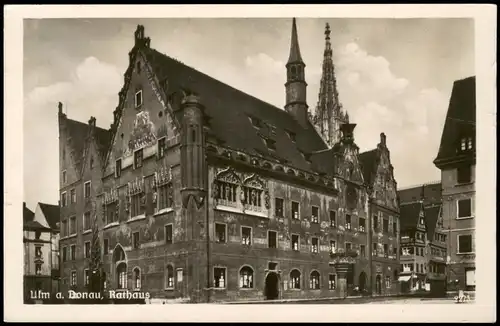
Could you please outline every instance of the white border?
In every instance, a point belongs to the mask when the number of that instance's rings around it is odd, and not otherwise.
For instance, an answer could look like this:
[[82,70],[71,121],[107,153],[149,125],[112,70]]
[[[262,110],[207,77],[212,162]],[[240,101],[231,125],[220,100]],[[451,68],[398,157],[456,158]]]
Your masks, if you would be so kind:
[[[5,57],[4,66],[5,122],[4,199],[4,216],[14,217],[4,220],[4,248],[10,248],[5,251],[4,271],[6,279],[4,297],[5,321],[164,321],[270,321],[306,321],[310,322],[327,321],[412,321],[445,321],[449,322],[474,321],[495,321],[496,284],[495,263],[495,211],[496,205],[494,176],[496,164],[495,146],[496,136],[496,9],[494,5],[455,4],[421,5],[392,4],[388,5],[157,5],[77,5],[9,5],[4,7],[4,41]],[[23,165],[18,163],[23,160],[23,145],[22,120],[23,113],[22,80],[23,58],[22,51],[23,29],[22,18],[75,18],[79,17],[108,18],[112,17],[137,18],[139,11],[142,18],[190,17],[317,17],[396,18],[433,17],[437,18],[470,17],[475,18],[476,63],[478,144],[477,159],[481,173],[476,178],[478,216],[485,217],[477,227],[477,295],[475,304],[447,305],[365,305],[361,308],[356,305],[332,305],[327,308],[323,305],[267,305],[177,305],[169,309],[163,305],[129,306],[92,306],[22,305],[22,249],[20,219],[23,195]]]

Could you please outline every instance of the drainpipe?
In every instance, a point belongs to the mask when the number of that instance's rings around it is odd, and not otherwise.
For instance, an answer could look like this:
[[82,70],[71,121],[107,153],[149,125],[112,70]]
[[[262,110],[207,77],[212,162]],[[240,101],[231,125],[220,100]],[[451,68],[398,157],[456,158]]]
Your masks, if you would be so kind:
[[368,235],[367,237],[368,243],[369,267],[369,292],[371,298],[373,295],[373,259],[372,236],[373,232],[372,227],[372,199],[369,195],[368,200],[368,212],[367,223]]
[[206,242],[207,258],[207,271],[206,269],[207,277],[207,303],[211,303],[211,279],[210,275],[211,269],[211,257],[210,234],[210,228],[209,207],[210,201],[209,192],[208,161],[208,157],[205,153],[205,162],[204,166],[205,172],[204,176],[205,182],[206,196],[205,203],[206,225],[206,236],[207,244]]

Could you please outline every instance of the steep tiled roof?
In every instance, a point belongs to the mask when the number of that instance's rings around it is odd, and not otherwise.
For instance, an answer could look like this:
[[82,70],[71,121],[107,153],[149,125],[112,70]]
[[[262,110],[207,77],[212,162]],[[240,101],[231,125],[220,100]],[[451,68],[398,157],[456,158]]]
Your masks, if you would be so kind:
[[424,206],[439,203],[441,202],[441,193],[442,189],[441,182],[433,183],[421,185],[409,188],[397,190],[401,203],[405,203],[418,201],[422,199],[422,191],[424,198]]
[[[292,116],[285,111],[225,84],[178,61],[153,49],[143,47],[143,51],[154,71],[160,81],[168,80],[168,96],[173,99],[174,111],[178,105],[175,99],[182,89],[197,94],[205,107],[205,111],[209,118],[211,133],[226,146],[252,154],[260,155],[270,158],[277,158],[294,167],[305,170],[312,170],[313,168],[303,154],[328,149],[310,122],[307,128],[303,128]],[[275,150],[270,150],[265,141],[266,137],[275,142]],[[255,127],[249,117],[257,118],[260,122],[261,128]],[[290,132],[294,134],[295,141],[289,136]]]
[[85,143],[87,139],[89,127],[88,124],[66,118],[66,126],[68,133],[68,137],[70,137],[69,143],[73,151],[73,156],[74,162],[78,171],[82,168]]
[[57,223],[59,222],[60,218],[59,213],[60,215],[60,210],[59,206],[42,203],[39,203],[40,208],[42,211],[51,229],[57,230],[58,229]]
[[[69,132],[69,136],[71,137],[71,145],[74,151],[75,163],[79,172],[82,168],[84,151],[85,147],[85,143],[89,134],[90,128],[89,124],[66,118],[67,128]],[[104,158],[109,148],[112,136],[111,131],[103,129],[99,127],[95,126],[95,133],[96,143],[99,154],[101,158]]]
[[414,202],[412,203],[400,204],[400,227],[401,231],[403,231],[411,229],[416,228],[418,221],[419,216],[422,206],[421,202]]
[[112,138],[112,132],[108,130],[103,129],[96,126],[95,129],[96,144],[98,148],[99,154],[100,155],[102,159],[104,159],[106,155],[110,145]]
[[439,149],[436,161],[455,156],[459,138],[461,133],[468,133],[475,134],[476,110],[476,106],[475,75],[464,79],[455,81],[453,87],[449,103],[446,119],[444,126]]
[[34,212],[32,211],[28,208],[27,207],[25,202],[23,202],[23,222],[32,221],[34,217]]
[[50,230],[50,229],[40,224],[39,222],[31,220],[32,221],[25,221],[23,224],[23,229],[26,230]]
[[429,239],[433,239],[435,230],[439,216],[441,205],[432,205],[434,206],[429,206],[425,208],[425,216],[426,224],[428,232],[428,237]]
[[367,184],[371,184],[373,180],[373,176],[376,172],[376,167],[375,169],[376,162],[378,158],[378,150],[376,149],[372,149],[374,150],[367,151],[359,154],[358,158],[360,163],[363,175],[364,181]]

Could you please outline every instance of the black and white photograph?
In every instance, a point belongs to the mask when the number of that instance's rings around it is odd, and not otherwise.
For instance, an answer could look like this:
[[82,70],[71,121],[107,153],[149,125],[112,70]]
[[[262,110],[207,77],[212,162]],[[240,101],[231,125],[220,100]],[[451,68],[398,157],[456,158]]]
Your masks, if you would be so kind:
[[[41,6],[36,6],[16,20],[18,55],[8,55],[4,64],[5,76],[17,75],[6,101],[6,115],[18,110],[15,120],[5,119],[5,203],[4,212],[15,231],[6,238],[4,252],[15,245],[17,254],[8,254],[4,269],[17,277],[11,320],[28,318],[13,310],[36,308],[54,312],[43,321],[57,321],[62,312],[79,311],[77,320],[126,321],[126,312],[157,308],[156,321],[173,321],[172,312],[190,309],[215,315],[198,321],[216,320],[215,311],[238,309],[247,321],[266,321],[262,308],[290,321],[309,310],[326,311],[324,321],[392,321],[405,317],[402,309],[419,309],[412,318],[455,320],[471,310],[470,320],[495,321],[496,257],[495,232],[496,100],[495,7],[453,12],[454,5],[441,5],[433,15],[432,5],[420,16],[410,17],[412,5],[396,5],[405,14],[398,18],[386,10],[368,10],[369,6],[351,5],[351,15],[338,5],[313,5],[309,15],[298,6],[247,5],[218,17],[218,5],[105,6],[109,16],[90,6]],[[82,313],[88,305],[100,311],[101,318]],[[378,311],[379,316],[370,318],[366,311]]]

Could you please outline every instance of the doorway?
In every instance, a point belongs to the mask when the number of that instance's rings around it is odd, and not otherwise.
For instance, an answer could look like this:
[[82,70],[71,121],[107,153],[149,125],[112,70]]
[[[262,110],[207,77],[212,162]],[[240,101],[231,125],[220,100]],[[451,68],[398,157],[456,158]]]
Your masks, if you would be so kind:
[[265,292],[264,290],[266,300],[273,300],[278,299],[279,293],[279,279],[278,275],[274,272],[270,272],[267,276],[265,282]]
[[376,292],[377,294],[381,294],[382,284],[382,278],[380,274],[376,276]]
[[367,277],[365,272],[361,272],[359,276],[359,280],[358,287],[359,285],[359,290],[362,294],[366,289]]

